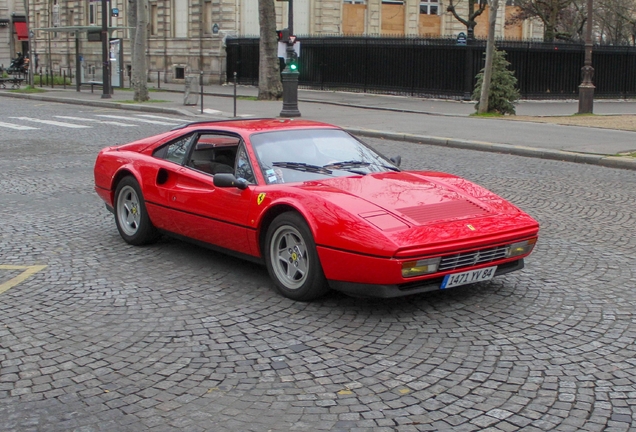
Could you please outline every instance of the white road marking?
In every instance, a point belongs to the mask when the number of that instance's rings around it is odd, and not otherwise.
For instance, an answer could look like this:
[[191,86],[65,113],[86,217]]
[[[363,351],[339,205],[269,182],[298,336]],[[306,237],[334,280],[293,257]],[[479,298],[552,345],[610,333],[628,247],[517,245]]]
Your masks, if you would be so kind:
[[166,120],[184,122],[191,122],[196,120],[190,119],[184,119],[168,117],[146,114],[138,114],[137,117],[142,117],[154,119]]
[[26,117],[8,117],[11,118],[18,119],[20,120],[29,121],[57,126],[69,128],[77,128],[75,129],[84,128],[91,128],[90,126],[80,125],[49,120],[45,120]]
[[122,120],[135,121],[154,124],[170,126],[174,126],[182,124],[182,122],[169,122],[153,120],[122,116],[112,115],[96,115],[97,117],[101,117],[117,119]]
[[136,127],[139,125],[129,124],[113,121],[109,121],[94,119],[78,117],[66,116],[55,116],[53,117],[64,119],[81,121],[92,122],[101,124],[105,124],[118,126],[123,127]]
[[[213,115],[214,116],[224,118],[234,118],[233,113],[225,112],[217,110],[211,109],[203,109],[204,113]],[[255,116],[252,114],[237,114],[236,118],[247,118]]]
[[22,130],[35,130],[40,129],[34,127],[19,125],[8,123],[0,122],[0,127],[11,128],[11,129]]

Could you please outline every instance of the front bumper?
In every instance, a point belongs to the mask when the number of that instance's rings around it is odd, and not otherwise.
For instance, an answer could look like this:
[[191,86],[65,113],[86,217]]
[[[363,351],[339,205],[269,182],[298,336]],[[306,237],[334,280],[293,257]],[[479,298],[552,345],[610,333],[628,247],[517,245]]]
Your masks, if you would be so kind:
[[[433,291],[440,290],[443,277],[432,279],[396,285],[384,285],[333,281],[328,281],[331,288],[354,297],[364,297],[387,298],[399,297]],[[499,265],[495,273],[495,277],[508,273],[522,269],[524,266],[524,260],[520,259]]]

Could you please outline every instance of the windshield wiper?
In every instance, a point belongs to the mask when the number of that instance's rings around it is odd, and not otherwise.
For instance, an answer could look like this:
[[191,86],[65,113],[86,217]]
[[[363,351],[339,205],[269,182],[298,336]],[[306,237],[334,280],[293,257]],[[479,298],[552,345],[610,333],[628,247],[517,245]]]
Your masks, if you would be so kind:
[[326,165],[324,165],[324,168],[332,168],[341,169],[361,167],[365,167],[370,165],[370,163],[368,162],[359,161],[353,160],[349,160],[347,161],[343,161],[330,163]]
[[332,174],[332,171],[323,167],[315,165],[308,164],[300,162],[273,162],[272,166],[291,169],[300,171],[318,173],[328,174]]

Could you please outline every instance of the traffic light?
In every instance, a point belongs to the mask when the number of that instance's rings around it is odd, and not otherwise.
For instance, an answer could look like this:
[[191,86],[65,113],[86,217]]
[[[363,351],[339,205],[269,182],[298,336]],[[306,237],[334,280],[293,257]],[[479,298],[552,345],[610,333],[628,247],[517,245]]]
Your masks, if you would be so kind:
[[290,34],[288,29],[283,29],[281,30],[277,30],[277,37],[279,42],[288,42]]
[[295,52],[294,52],[289,59],[288,62],[289,69],[292,71],[298,71],[298,58]]

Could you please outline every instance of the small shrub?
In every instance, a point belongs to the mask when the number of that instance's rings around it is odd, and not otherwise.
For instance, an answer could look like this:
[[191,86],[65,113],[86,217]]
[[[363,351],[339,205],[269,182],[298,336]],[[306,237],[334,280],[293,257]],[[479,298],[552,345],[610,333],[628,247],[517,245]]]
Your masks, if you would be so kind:
[[[506,53],[495,49],[493,53],[493,61],[489,96],[488,101],[488,113],[510,114],[513,115],[516,113],[514,103],[520,98],[520,94],[516,87],[517,80],[513,72],[508,69],[509,63],[505,58]],[[482,69],[476,77],[477,83],[472,96],[473,100],[479,101],[483,83],[484,69]],[[479,102],[476,103],[475,109],[479,110]]]

